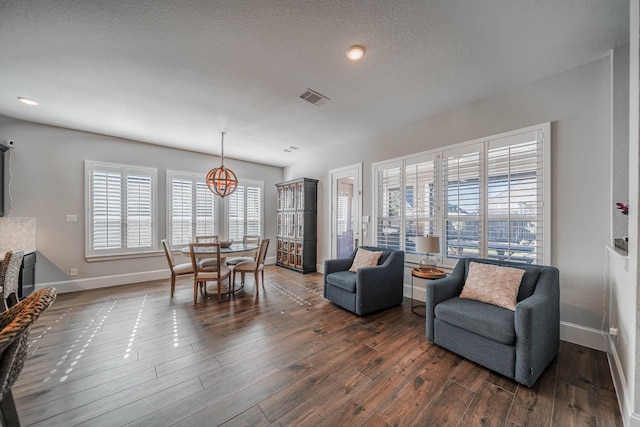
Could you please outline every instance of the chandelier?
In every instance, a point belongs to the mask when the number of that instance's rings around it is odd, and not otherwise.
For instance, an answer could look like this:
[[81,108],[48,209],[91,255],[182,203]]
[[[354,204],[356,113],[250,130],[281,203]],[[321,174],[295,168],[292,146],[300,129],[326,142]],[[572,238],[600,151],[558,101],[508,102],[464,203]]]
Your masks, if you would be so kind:
[[220,167],[210,170],[206,177],[206,182],[209,189],[215,194],[223,198],[233,193],[237,189],[238,181],[235,173],[231,170],[224,167],[224,138],[225,132],[221,132],[221,163]]

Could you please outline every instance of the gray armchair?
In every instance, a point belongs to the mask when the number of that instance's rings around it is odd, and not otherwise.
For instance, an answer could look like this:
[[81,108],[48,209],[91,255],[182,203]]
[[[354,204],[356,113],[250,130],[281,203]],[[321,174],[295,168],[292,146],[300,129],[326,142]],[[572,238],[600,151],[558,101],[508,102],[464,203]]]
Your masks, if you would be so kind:
[[[559,271],[554,267],[481,259],[461,258],[449,277],[426,283],[426,336],[428,340],[483,366],[510,378],[528,387],[532,386],[559,351]],[[459,298],[466,279],[470,261],[517,268],[525,270],[518,293],[515,312],[507,309],[474,300]]]
[[324,267],[324,297],[341,307],[362,316],[401,304],[403,300],[403,284],[404,252],[382,248],[363,246],[366,250],[383,252],[376,266],[360,268],[355,272],[348,271],[353,262],[357,249],[347,258],[343,259],[325,260]]

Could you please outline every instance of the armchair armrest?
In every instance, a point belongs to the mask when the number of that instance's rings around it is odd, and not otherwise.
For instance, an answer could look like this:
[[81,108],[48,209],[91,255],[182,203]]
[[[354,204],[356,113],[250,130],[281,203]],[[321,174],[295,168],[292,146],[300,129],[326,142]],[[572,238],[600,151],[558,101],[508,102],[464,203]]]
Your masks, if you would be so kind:
[[535,292],[532,296],[521,301],[516,305],[515,316],[516,348],[517,355],[515,370],[516,380],[526,385],[531,386],[559,351],[560,336],[559,327],[559,274],[557,269],[553,267],[546,267],[541,270]]
[[457,296],[461,293],[464,281],[465,266],[464,262],[458,262],[454,270],[448,277],[431,281],[427,281],[426,287],[425,304],[426,326],[426,334],[427,340],[433,342],[434,338],[434,321],[435,315],[434,310],[436,305],[441,302]]
[[325,278],[329,274],[339,271],[347,271],[351,266],[354,260],[350,258],[345,258],[343,259],[339,259],[325,260],[324,265],[324,272]]
[[403,297],[404,252],[397,251],[390,254],[383,264],[375,266],[361,268],[357,270],[356,304],[356,311],[361,315],[378,310],[380,306],[401,304]]

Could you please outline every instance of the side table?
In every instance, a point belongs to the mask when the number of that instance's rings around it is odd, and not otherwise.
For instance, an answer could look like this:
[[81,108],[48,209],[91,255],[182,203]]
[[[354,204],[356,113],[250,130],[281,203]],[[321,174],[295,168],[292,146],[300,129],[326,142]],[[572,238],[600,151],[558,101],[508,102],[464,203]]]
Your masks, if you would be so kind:
[[[437,269],[434,271],[430,271],[426,272],[421,270],[418,268],[413,268],[411,274],[412,275],[411,282],[411,309],[413,313],[426,318],[425,309],[426,311],[426,304],[415,304],[413,296],[414,280],[415,277],[430,280],[438,279],[446,277],[445,271]],[[418,308],[422,308],[421,312],[417,311]]]

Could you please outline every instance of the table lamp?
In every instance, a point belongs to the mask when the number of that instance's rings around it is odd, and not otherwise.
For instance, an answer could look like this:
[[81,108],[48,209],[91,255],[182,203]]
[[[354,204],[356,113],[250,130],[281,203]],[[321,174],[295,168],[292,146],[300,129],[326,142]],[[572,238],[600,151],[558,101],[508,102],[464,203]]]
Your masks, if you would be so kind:
[[416,252],[425,254],[425,256],[420,262],[420,269],[425,272],[432,271],[436,271],[436,264],[435,260],[431,259],[429,256],[430,253],[440,253],[440,248],[439,237],[433,236],[417,236],[415,240],[416,248]]

